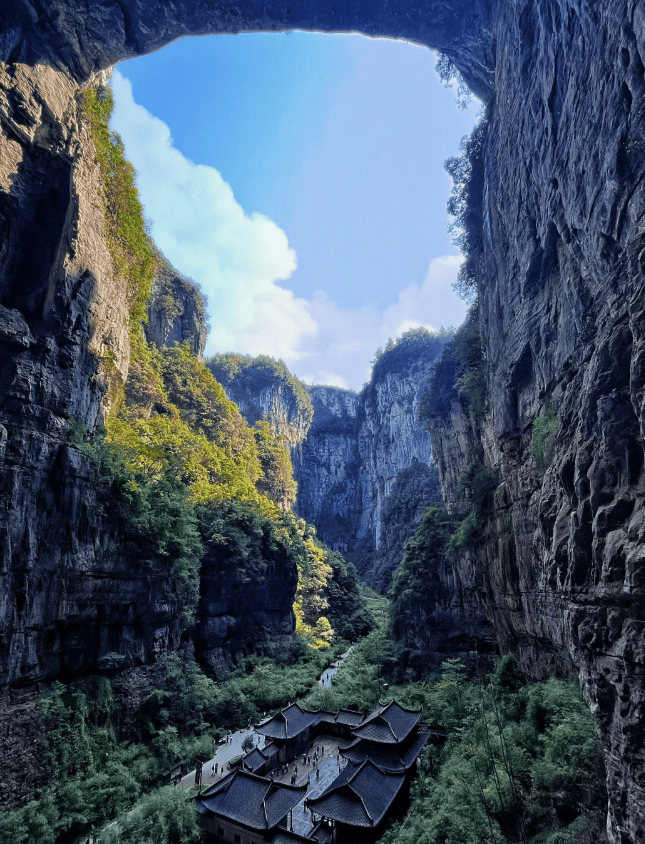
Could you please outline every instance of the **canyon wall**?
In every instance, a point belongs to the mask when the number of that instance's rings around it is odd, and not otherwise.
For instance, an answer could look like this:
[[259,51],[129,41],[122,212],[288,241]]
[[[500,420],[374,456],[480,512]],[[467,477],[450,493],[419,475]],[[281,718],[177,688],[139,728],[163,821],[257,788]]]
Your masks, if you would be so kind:
[[[37,677],[42,662],[29,621],[39,592],[28,571],[34,555],[51,560],[56,582],[66,582],[83,560],[83,577],[100,569],[109,550],[95,512],[84,514],[79,475],[86,471],[66,449],[61,432],[69,415],[92,424],[99,414],[103,383],[94,366],[107,345],[122,375],[128,367],[119,294],[109,295],[110,271],[102,266],[105,246],[89,233],[100,230],[99,208],[90,198],[96,167],[78,148],[77,113],[71,77],[79,81],[116,60],[154,49],[184,34],[300,28],[398,36],[444,49],[487,105],[487,121],[475,170],[479,188],[468,219],[488,366],[489,413],[470,441],[457,406],[449,414],[459,434],[453,437],[447,420],[435,445],[449,502],[459,494],[451,481],[466,470],[458,453],[479,452],[498,480],[477,560],[482,598],[502,646],[516,648],[535,675],[573,661],[605,746],[610,802],[607,828],[613,842],[643,841],[645,794],[642,714],[645,698],[643,547],[645,350],[643,213],[645,206],[645,8],[642,0],[506,0],[498,2],[343,3],[338,9],[303,0],[286,6],[184,2],[176,4],[101,2],[92,5],[93,28],[86,27],[87,4],[10,1],[0,11],[0,56],[7,61],[0,107],[3,136],[2,233],[3,396],[2,441],[7,468],[2,475],[3,531],[5,651],[8,670]],[[560,420],[544,473],[533,460],[533,422],[551,410]],[[82,216],[97,225],[75,226]],[[156,638],[138,640],[145,650]]]
[[[409,332],[386,348],[375,362],[370,382],[359,392],[328,386],[304,386],[291,375],[283,364],[264,357],[253,358],[231,355],[217,356],[206,362],[211,371],[224,387],[229,398],[237,403],[250,425],[261,419],[269,422],[273,433],[283,438],[290,448],[298,491],[295,507],[297,514],[316,527],[320,538],[331,548],[352,558],[363,575],[382,544],[384,531],[384,508],[398,477],[416,463],[428,468],[433,465],[430,435],[418,419],[419,404],[435,361],[449,335],[433,335],[422,329]],[[406,537],[412,533],[423,508],[417,506],[406,512]],[[409,494],[419,494],[424,495],[418,487]]]
[[375,362],[370,381],[359,393],[332,387],[314,386],[309,389],[314,409],[313,423],[303,443],[293,452],[294,472],[298,484],[297,513],[317,527],[320,537],[331,547],[353,557],[360,571],[364,572],[371,562],[356,555],[359,545],[369,549],[367,557],[378,551],[383,541],[383,510],[399,474],[417,462],[429,466],[432,462],[431,440],[425,428],[418,420],[418,408],[434,363],[447,337],[428,334],[422,330],[408,333],[384,351]]
[[[432,421],[433,442],[448,504],[460,500],[459,479],[479,451],[498,481],[475,555],[481,594],[502,649],[515,649],[534,677],[576,666],[585,696],[594,713],[605,749],[610,802],[607,828],[612,842],[642,842],[645,826],[645,794],[643,741],[645,596],[642,574],[645,477],[643,472],[644,392],[644,239],[642,233],[645,163],[645,11],[642,3],[515,2],[498,6],[495,96],[489,105],[482,147],[473,169],[479,185],[471,210],[473,254],[488,372],[488,411],[477,431],[470,425],[458,400]],[[535,454],[536,430],[553,413],[559,420],[544,455]]]
[[215,356],[205,362],[217,381],[222,384],[229,398],[237,404],[250,426],[261,420],[269,422],[272,435],[281,439],[291,449],[297,447],[302,441],[310,428],[313,416],[312,404],[304,386],[288,370],[282,361],[276,361],[266,356],[253,357],[241,355],[228,354]]

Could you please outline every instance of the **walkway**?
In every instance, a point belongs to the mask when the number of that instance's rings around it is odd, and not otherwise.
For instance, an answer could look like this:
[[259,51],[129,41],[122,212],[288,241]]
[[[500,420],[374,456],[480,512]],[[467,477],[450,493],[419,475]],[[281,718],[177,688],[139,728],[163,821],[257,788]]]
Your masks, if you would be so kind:
[[[315,738],[308,752],[311,756],[312,762],[308,764],[304,763],[302,754],[288,764],[286,773],[281,775],[274,774],[274,781],[290,784],[292,776],[297,766],[296,785],[306,785],[309,777],[310,783],[305,797],[315,797],[322,793],[333,781],[338,775],[339,771],[345,764],[345,760],[341,756],[339,768],[338,755],[339,739],[323,735]],[[304,799],[293,809],[293,828],[295,832],[306,836],[311,832],[313,825],[310,812],[304,808]],[[318,761],[319,776],[316,776],[316,767],[313,761],[314,751],[320,747],[324,749],[324,753],[319,752]],[[344,745],[346,740],[340,740]]]
[[325,670],[319,679],[318,684],[322,686],[331,686],[333,677],[336,673],[341,664],[349,655],[352,651],[354,646],[352,645],[349,649],[338,658],[338,660]]
[[[243,729],[231,734],[229,743],[218,745],[214,756],[203,765],[202,786],[210,785],[219,780],[225,774],[231,772],[227,765],[228,761],[237,756],[243,755],[242,744],[245,738],[250,735],[253,739],[256,747],[264,748],[264,736],[260,736],[252,729]],[[182,778],[181,783],[187,790],[195,785],[195,768],[190,773]],[[214,775],[211,770],[217,762],[218,768],[218,773]]]

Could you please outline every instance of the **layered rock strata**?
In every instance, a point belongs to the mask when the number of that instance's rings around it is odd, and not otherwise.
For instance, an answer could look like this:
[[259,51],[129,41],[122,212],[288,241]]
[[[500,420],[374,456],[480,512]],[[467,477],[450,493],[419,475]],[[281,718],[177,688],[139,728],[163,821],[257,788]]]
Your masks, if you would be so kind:
[[10,685],[1,700],[14,712],[10,723],[0,711],[1,739],[6,772],[24,766],[17,780],[2,776],[0,806],[26,795],[42,777],[41,762],[34,753],[26,763],[24,738],[38,718],[37,701],[25,690],[25,704],[16,705],[17,688],[112,665],[115,657],[123,668],[145,662],[180,641],[180,609],[164,563],[154,572],[128,551],[125,523],[106,514],[105,497],[87,458],[67,441],[70,419],[92,428],[103,418],[110,378],[126,379],[129,355],[127,300],[123,282],[116,276],[105,240],[99,173],[89,132],[78,100],[79,88],[61,71],[15,65],[0,68],[0,489],[0,676],[3,686]]
[[298,483],[297,512],[308,521],[316,525],[320,536],[330,547],[350,555],[363,542],[378,550],[382,540],[384,506],[400,472],[408,468],[416,461],[428,465],[432,463],[432,449],[430,437],[418,418],[419,404],[435,361],[446,338],[420,333],[418,337],[405,337],[391,349],[384,352],[374,366],[370,382],[359,393],[332,387],[315,386],[309,389],[314,409],[313,423],[302,445],[293,452],[294,474]]
[[[88,378],[90,336],[100,347],[106,326],[119,325],[110,316],[105,323],[86,317],[105,289],[101,273],[82,274],[96,265],[102,246],[83,263],[75,252],[77,270],[60,277],[60,261],[72,253],[58,247],[76,206],[71,125],[76,117],[67,76],[41,63],[48,61],[80,80],[118,59],[155,49],[184,34],[301,28],[386,34],[444,48],[488,106],[488,126],[483,143],[480,202],[468,219],[480,243],[477,267],[481,318],[490,370],[490,418],[482,429],[485,456],[501,482],[493,505],[500,518],[510,517],[506,552],[500,546],[502,533],[489,523],[480,559],[489,616],[504,644],[515,645],[538,672],[545,654],[567,654],[577,666],[586,696],[596,715],[606,752],[610,801],[608,829],[613,842],[642,841],[645,763],[641,713],[645,702],[643,636],[645,620],[642,569],[644,338],[643,274],[645,14],[641,0],[609,0],[601,5],[569,0],[527,0],[354,4],[322,8],[303,1],[285,6],[185,2],[172,5],[103,1],[92,5],[92,28],[86,26],[87,5],[76,1],[49,3],[13,0],[1,8],[0,55],[11,63],[2,109],[4,178],[2,214],[5,272],[1,305],[24,316],[27,332],[16,314],[7,314],[9,336],[22,337],[17,365],[8,354],[4,361],[6,453],[26,470],[23,513],[40,501],[41,469],[52,465],[60,443],[61,404],[89,421],[98,412],[97,389]],[[550,464],[543,476],[531,462],[533,420],[549,409],[560,421]],[[67,114],[43,108],[29,83],[20,80],[19,60],[37,65],[56,88],[47,102],[62,104]],[[48,535],[31,532],[11,525],[16,562]],[[4,594],[21,619],[20,578]],[[58,321],[65,331],[44,331],[46,318]],[[68,399],[61,401],[51,385],[61,382]],[[88,333],[85,343],[74,343],[75,330]],[[29,249],[35,231],[42,250]],[[17,662],[29,666],[26,648]],[[3,507],[11,493],[4,480]],[[128,357],[116,350],[117,367]]]

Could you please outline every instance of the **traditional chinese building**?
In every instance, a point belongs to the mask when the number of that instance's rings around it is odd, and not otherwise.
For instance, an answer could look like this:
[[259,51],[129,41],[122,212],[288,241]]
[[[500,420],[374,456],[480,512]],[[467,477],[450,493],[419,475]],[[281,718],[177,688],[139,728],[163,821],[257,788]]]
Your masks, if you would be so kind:
[[318,797],[306,799],[306,806],[331,824],[333,829],[333,840],[339,844],[360,844],[375,841],[383,832],[385,821],[407,804],[409,783],[416,769],[417,760],[429,737],[428,729],[420,726],[421,712],[404,708],[395,702],[381,706],[352,729],[353,741],[338,750],[347,760],[347,764],[334,781]]
[[236,770],[196,797],[197,812],[201,815],[203,830],[211,840],[239,844],[256,844],[307,841],[290,830],[290,814],[295,806],[304,798],[307,788],[303,786],[298,787],[275,782],[269,779],[241,770]]

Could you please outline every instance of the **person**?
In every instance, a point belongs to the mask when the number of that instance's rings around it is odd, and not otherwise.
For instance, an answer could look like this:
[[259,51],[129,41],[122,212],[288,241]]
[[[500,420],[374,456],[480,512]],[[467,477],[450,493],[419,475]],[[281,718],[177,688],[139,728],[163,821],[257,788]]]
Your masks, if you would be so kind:
[[319,769],[317,767],[316,769],[316,778],[319,779],[320,773]]
[[213,764],[212,769],[212,774],[214,777],[215,773],[215,767]]

